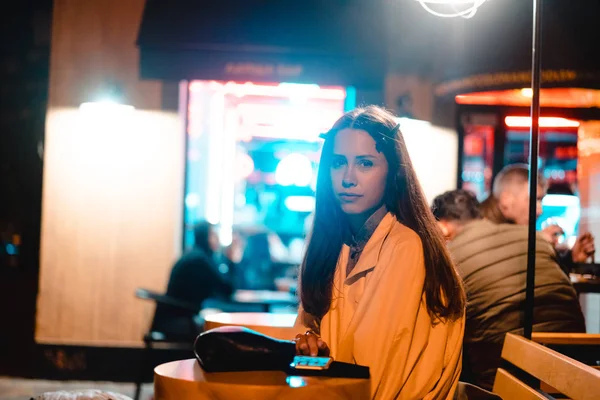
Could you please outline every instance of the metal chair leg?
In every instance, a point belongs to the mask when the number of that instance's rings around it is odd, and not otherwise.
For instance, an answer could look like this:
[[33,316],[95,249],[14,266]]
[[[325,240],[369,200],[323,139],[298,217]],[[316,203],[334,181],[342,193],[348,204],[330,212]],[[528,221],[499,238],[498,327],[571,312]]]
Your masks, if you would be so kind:
[[146,368],[149,362],[150,354],[152,348],[151,341],[147,340],[144,340],[145,344],[140,365],[139,373],[138,378],[136,382],[136,388],[134,396],[134,400],[139,400],[140,398],[142,385],[144,381],[145,374]]

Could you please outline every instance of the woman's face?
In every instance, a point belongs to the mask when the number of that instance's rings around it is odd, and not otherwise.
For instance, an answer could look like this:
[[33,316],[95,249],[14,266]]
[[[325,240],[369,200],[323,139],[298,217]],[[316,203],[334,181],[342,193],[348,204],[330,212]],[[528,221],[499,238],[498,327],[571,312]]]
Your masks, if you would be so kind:
[[338,132],[334,139],[333,153],[330,170],[334,194],[343,211],[347,214],[360,214],[379,206],[382,204],[386,186],[386,180],[388,172],[388,164],[385,156],[376,150],[376,142],[367,131],[356,129],[343,129]]

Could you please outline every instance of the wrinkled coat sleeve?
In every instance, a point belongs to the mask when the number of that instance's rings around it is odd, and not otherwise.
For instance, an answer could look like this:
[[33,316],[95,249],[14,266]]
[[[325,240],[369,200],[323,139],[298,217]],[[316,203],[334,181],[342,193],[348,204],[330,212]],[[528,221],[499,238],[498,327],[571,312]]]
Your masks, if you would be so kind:
[[318,333],[319,331],[317,322],[314,316],[304,311],[301,304],[300,304],[298,308],[298,312],[297,317],[295,321],[293,329],[295,334],[304,333],[308,330],[312,330]]
[[301,304],[299,304],[297,315],[293,328],[295,334],[303,333],[308,329],[309,329],[305,324],[305,319],[307,315],[304,311]]

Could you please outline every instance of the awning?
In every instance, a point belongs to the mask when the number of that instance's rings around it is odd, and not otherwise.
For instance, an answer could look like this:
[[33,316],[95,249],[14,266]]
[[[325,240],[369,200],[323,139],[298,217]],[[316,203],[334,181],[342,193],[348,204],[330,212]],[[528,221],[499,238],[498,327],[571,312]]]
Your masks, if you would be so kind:
[[[492,90],[531,87],[532,1],[522,0],[487,1],[472,19],[464,20],[439,21],[441,34],[435,59],[439,84],[436,88],[436,94],[441,96]],[[576,1],[548,0],[544,2],[542,18],[542,87],[571,87],[600,88],[600,31],[597,20],[600,15],[600,1]]]
[[365,87],[382,87],[386,70],[386,26],[381,0],[313,0],[293,1],[271,0],[221,0],[217,1],[147,0],[138,38],[141,77],[147,79],[177,80],[190,79],[309,83]]

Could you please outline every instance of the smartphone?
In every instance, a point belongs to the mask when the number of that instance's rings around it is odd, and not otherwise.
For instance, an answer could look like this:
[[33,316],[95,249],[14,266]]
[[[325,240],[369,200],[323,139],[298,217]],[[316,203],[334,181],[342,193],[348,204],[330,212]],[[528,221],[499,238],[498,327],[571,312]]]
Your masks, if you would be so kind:
[[331,357],[322,357],[300,356],[295,356],[294,359],[290,365],[293,368],[307,370],[324,370],[328,369],[331,364],[333,360]]

